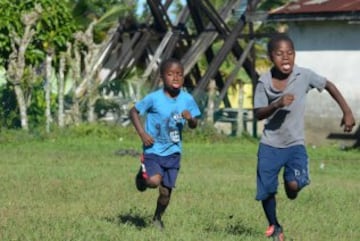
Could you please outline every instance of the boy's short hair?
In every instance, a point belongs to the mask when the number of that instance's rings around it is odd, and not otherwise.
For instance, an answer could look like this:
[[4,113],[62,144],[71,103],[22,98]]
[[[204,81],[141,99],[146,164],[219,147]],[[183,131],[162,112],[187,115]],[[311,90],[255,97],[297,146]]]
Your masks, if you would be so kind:
[[177,64],[183,67],[182,63],[178,59],[174,58],[170,58],[163,60],[160,64],[159,70],[160,72],[160,76],[164,76],[163,75],[168,67],[172,64]]
[[272,35],[270,39],[267,44],[267,49],[269,57],[270,56],[272,51],[274,51],[275,48],[276,50],[277,44],[281,41],[286,41],[290,43],[293,49],[294,49],[294,44],[291,38],[285,33],[277,33],[273,35]]

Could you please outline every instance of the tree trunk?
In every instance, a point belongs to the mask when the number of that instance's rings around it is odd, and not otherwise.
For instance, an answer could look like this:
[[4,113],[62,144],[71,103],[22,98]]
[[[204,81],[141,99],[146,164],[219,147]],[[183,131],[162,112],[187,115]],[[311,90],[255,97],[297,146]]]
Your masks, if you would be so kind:
[[64,53],[62,54],[61,54],[59,67],[58,80],[58,124],[60,128],[63,128],[65,126],[64,119],[64,87],[65,77],[64,77],[66,57]]
[[10,32],[11,39],[11,43],[12,51],[9,57],[9,61],[7,73],[8,76],[7,81],[12,84],[13,84],[19,110],[20,114],[21,124],[22,129],[27,130],[29,129],[28,124],[27,107],[24,92],[21,85],[23,82],[23,77],[25,69],[25,53],[35,33],[33,27],[36,23],[40,15],[39,15],[41,11],[35,11],[22,15],[22,22],[25,27],[24,32],[22,37],[18,36],[16,32]]
[[88,98],[88,120],[90,123],[96,121],[97,117],[95,111],[95,106],[96,102],[99,98],[98,87],[100,81],[99,72],[100,71],[96,71],[95,76],[94,74],[93,78],[89,79],[88,84],[89,85],[88,88],[89,93]]
[[87,94],[88,99],[87,102],[87,121],[90,123],[94,122],[96,120],[95,115],[95,104],[97,96],[95,85],[95,81],[91,78],[89,78],[87,82]]
[[51,112],[51,82],[52,56],[52,51],[49,51],[46,56],[45,69],[45,87],[44,85],[45,91],[45,98],[46,108],[45,112],[46,124],[46,132],[49,133],[50,131],[50,126],[52,121]]
[[27,131],[29,130],[28,123],[27,109],[26,102],[25,100],[23,91],[20,85],[14,85],[14,88],[16,96],[17,102],[19,109],[20,114],[21,124],[22,129]]
[[72,111],[74,122],[77,126],[78,125],[81,123],[81,117],[79,100],[76,95],[76,90],[78,85],[80,81],[81,75],[81,56],[76,42],[74,45],[74,54],[75,58],[73,61],[72,69],[73,71],[73,82],[74,80],[73,89],[73,104]]

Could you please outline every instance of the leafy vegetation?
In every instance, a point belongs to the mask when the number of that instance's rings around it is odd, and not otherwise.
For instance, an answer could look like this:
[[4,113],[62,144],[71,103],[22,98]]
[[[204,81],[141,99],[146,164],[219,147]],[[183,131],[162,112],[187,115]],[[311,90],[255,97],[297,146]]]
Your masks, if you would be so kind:
[[76,28],[73,18],[65,0],[56,1],[46,0],[24,1],[18,0],[0,0],[0,7],[3,11],[0,17],[0,46],[2,46],[0,54],[0,63],[4,64],[9,57],[11,50],[10,33],[14,32],[21,36],[24,31],[24,26],[21,21],[22,14],[32,11],[38,4],[43,10],[41,17],[35,28],[36,34],[34,35],[35,39],[30,43],[28,51],[26,53],[27,64],[34,65],[41,63],[45,56],[45,51],[50,48],[64,49],[66,45],[66,41],[70,38]]

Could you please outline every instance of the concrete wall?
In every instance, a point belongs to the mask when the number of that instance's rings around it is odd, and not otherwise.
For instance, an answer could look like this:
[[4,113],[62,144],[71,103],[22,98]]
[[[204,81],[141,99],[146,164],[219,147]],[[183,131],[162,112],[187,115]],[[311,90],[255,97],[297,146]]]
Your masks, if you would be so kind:
[[[326,22],[290,24],[289,29],[289,34],[292,38],[295,44],[296,52],[296,63],[300,66],[307,67],[324,76],[335,84],[344,96],[353,110],[357,123],[360,122],[360,45],[359,41],[360,37],[359,24],[352,24],[326,21]],[[305,119],[307,132],[307,143],[319,144],[325,141],[329,133],[341,133],[342,130],[339,126],[342,115],[341,110],[327,92],[320,93],[314,90],[309,93],[307,100],[307,110]],[[335,139],[335,142],[341,143],[343,142]]]

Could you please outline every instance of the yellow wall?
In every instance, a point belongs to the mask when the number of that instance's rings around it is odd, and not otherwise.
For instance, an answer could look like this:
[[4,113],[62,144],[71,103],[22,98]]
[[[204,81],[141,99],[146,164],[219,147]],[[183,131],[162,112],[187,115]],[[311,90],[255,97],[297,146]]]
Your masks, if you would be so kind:
[[[253,104],[252,101],[253,95],[252,84],[248,83],[246,83],[244,84],[243,85],[244,96],[243,101],[243,109],[251,109],[253,108]],[[228,90],[228,97],[232,108],[238,108],[239,104],[239,95],[240,85],[238,84],[237,83],[235,87],[230,87]],[[223,108],[224,107],[223,102],[220,106],[220,108]]]

